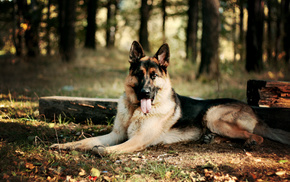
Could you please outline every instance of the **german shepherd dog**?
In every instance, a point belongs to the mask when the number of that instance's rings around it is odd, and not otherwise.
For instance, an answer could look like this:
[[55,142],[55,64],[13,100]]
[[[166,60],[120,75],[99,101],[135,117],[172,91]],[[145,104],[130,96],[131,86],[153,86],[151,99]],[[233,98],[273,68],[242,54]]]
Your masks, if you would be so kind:
[[258,119],[251,107],[246,104],[236,100],[230,99],[197,100],[187,97],[178,95],[172,88],[167,68],[169,65],[170,52],[167,43],[162,45],[153,57],[145,56],[142,46],[138,42],[134,41],[131,47],[129,57],[130,66],[129,73],[125,81],[125,92],[120,98],[118,104],[117,113],[112,131],[108,134],[63,144],[55,144],[50,147],[55,148],[68,149],[91,150],[99,154],[132,152],[142,150],[148,146],[162,143],[169,144],[184,141],[195,141],[199,140],[209,131],[216,135],[225,137],[245,140],[245,144],[250,145],[261,144],[264,137],[290,145],[290,133],[277,129],[270,128],[264,123]]

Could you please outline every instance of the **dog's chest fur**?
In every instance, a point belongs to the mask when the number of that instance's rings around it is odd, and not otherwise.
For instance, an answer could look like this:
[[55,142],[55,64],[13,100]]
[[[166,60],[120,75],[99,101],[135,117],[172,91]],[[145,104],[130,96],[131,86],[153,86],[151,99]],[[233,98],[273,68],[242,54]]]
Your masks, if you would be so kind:
[[[126,95],[124,94],[121,99],[122,103],[126,105],[123,108],[122,106],[123,110],[120,114],[120,110],[119,109],[119,114],[123,115],[124,120],[120,121],[125,127],[127,131],[128,138],[130,138],[140,131],[143,127],[144,128],[148,127],[154,130],[154,128],[163,128],[161,132],[166,132],[175,124],[177,120],[180,116],[180,111],[179,109],[177,113],[176,111],[176,104],[174,100],[172,99],[167,99],[163,98],[163,102],[155,102],[150,113],[145,114],[141,111],[140,107],[132,105],[127,99],[126,101]],[[165,93],[160,92],[158,95],[161,97],[167,96],[163,94]],[[126,109],[124,111],[124,108],[128,108]]]

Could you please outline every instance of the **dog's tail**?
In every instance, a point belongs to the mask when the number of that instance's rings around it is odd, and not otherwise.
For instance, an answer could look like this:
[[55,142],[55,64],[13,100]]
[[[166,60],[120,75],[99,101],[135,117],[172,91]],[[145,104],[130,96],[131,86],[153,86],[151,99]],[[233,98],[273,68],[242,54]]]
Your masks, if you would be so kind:
[[262,122],[259,122],[256,126],[253,133],[264,137],[272,140],[277,141],[281,143],[290,145],[290,132],[285,131],[280,129],[270,128],[269,126]]

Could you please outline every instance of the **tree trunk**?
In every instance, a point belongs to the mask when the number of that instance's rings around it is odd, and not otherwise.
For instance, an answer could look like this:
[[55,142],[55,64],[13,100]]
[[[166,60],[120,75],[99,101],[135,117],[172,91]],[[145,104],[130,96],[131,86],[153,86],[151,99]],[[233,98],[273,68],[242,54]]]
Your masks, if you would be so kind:
[[106,34],[106,47],[109,48],[114,47],[115,41],[115,37],[117,26],[117,22],[116,18],[118,6],[118,0],[108,0],[107,3],[107,17]]
[[197,33],[198,25],[197,27],[198,19],[198,14],[199,10],[198,6],[199,0],[188,0],[189,10],[188,8],[187,14],[188,18],[186,34],[186,55],[187,59],[191,61],[192,63],[196,63],[197,51]]
[[23,30],[21,26],[20,26],[23,20],[24,16],[24,10],[26,7],[26,2],[21,0],[16,0],[17,10],[16,9],[16,8],[14,9],[16,17],[16,22],[14,26],[16,26],[15,29],[15,33],[14,42],[16,51],[16,55],[18,56],[22,56],[23,54],[23,45],[22,47],[23,39],[23,32],[26,30]]
[[[150,51],[150,47],[148,37],[149,37],[148,28],[148,22],[150,15],[151,8],[152,4],[151,0],[141,0],[140,17],[140,22],[139,37],[139,41],[141,45],[142,45],[144,50],[149,52]],[[150,5],[149,6],[148,1],[150,1]]]
[[273,63],[273,55],[272,57],[273,47],[272,45],[273,41],[273,28],[272,24],[273,18],[273,14],[272,10],[273,6],[274,5],[273,0],[269,0],[267,1],[268,5],[267,3],[268,10],[267,25],[267,39],[268,37],[267,44],[267,56],[268,60],[266,60],[270,63]]
[[25,38],[25,43],[27,50],[27,55],[30,56],[34,57],[38,55],[40,51],[39,48],[39,31],[38,33],[39,26],[41,19],[41,10],[36,0],[31,0],[31,2],[29,6],[27,7],[28,9],[25,18],[28,24],[27,27],[28,27],[26,31],[24,36]]
[[162,0],[161,6],[162,14],[162,40],[164,44],[166,41],[166,31],[165,33],[166,26],[165,28],[166,24],[166,19],[167,15],[166,10],[166,0]]
[[59,49],[62,60],[68,62],[72,61],[75,56],[75,27],[76,7],[76,0],[59,0],[59,30],[60,36]]
[[46,22],[47,24],[46,31],[47,29],[46,33],[46,37],[47,45],[46,47],[47,55],[51,55],[51,51],[50,40],[50,26],[51,28],[50,19],[50,12],[51,0],[48,0],[47,7],[47,18]]
[[236,23],[237,25],[236,16],[236,3],[234,3],[233,8],[233,16],[232,31],[232,35],[233,49],[234,53],[233,54],[233,61],[236,62],[237,48],[236,32]]
[[87,25],[86,30],[85,47],[88,48],[95,49],[96,47],[95,35],[97,27],[96,24],[96,20],[97,4],[97,0],[88,0],[87,9]]
[[19,41],[18,37],[20,30],[19,14],[19,10],[17,10],[18,14],[18,15],[17,17],[16,10],[17,2],[15,1],[13,1],[13,12],[12,13],[13,17],[13,34],[12,39],[13,37],[13,43],[16,51],[16,55],[19,56],[21,56],[22,53],[21,48],[19,45]]
[[284,11],[284,37],[283,42],[285,54],[285,61],[287,65],[288,63],[288,69],[290,72],[290,5],[289,0],[285,0]]
[[244,21],[243,23],[244,17],[244,0],[239,0],[240,15],[239,30],[240,35],[239,36],[240,49],[239,53],[240,55],[240,60],[242,61],[244,60],[244,56],[245,54],[244,52],[245,48],[244,50],[245,45],[244,40],[245,42],[244,37]]
[[275,46],[275,58],[274,63],[277,68],[277,64],[279,60],[278,59],[281,50],[280,46],[281,48],[281,20],[282,12],[281,14],[282,6],[279,1],[280,0],[276,0],[276,7],[275,5],[276,9],[276,13],[277,11],[276,17],[277,15],[276,22],[276,29]]
[[219,13],[219,0],[203,0],[202,7],[203,23],[201,53],[201,62],[198,73],[197,77],[198,79],[201,75],[209,79],[213,79],[218,77],[219,75],[219,59],[218,55],[219,37],[220,28]]
[[248,27],[246,41],[246,70],[249,72],[258,72],[262,71],[263,67],[262,54],[262,49],[264,21],[264,4],[263,0],[252,0],[248,1]]

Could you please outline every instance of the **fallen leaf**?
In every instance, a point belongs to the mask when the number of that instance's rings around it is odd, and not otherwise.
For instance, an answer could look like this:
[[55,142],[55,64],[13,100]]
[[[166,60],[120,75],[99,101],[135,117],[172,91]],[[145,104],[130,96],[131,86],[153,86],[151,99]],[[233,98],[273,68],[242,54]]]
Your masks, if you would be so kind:
[[269,172],[267,172],[266,175],[269,176],[273,175],[275,173],[271,171]]
[[250,174],[255,181],[257,178],[255,174],[251,173]]
[[78,174],[79,176],[83,176],[86,175],[86,171],[85,170],[81,168],[79,173]]
[[125,167],[124,170],[128,172],[131,172],[131,169],[129,167]]
[[95,177],[89,176],[89,179],[95,181],[96,181],[97,177],[96,175]]
[[170,171],[166,172],[165,177],[165,178],[169,179],[170,178],[172,173]]
[[279,160],[278,163],[287,163],[289,161],[287,160]]
[[107,181],[112,181],[112,179],[111,178],[107,176],[103,176],[103,179]]
[[48,126],[49,128],[53,128],[55,125],[55,123],[49,123]]
[[136,161],[135,162],[140,160],[140,158],[131,158],[132,161]]
[[286,174],[286,171],[277,171],[275,174],[279,176],[282,176]]
[[91,176],[94,177],[99,177],[100,175],[100,171],[98,169],[94,168],[92,168],[91,171]]
[[79,152],[74,150],[70,152],[72,153],[70,154],[74,155],[78,155],[79,153]]
[[75,182],[76,180],[71,177],[73,176],[66,176],[66,181],[69,182]]
[[35,166],[31,163],[26,163],[25,166],[26,168],[31,170],[35,168]]

